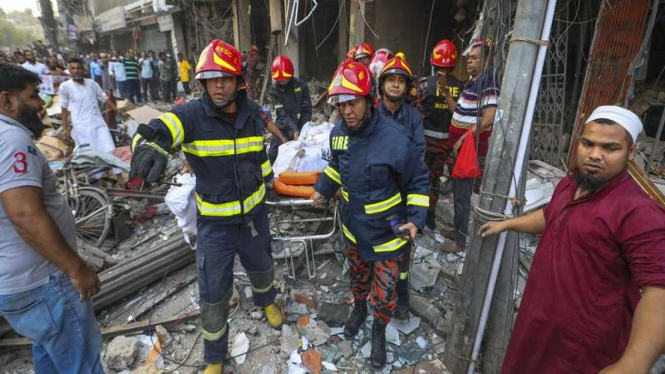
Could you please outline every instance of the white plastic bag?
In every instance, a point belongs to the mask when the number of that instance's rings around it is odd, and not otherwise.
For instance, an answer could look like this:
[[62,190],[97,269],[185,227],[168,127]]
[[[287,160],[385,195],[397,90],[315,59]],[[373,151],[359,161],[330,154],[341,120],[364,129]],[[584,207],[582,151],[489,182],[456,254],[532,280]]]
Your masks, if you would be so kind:
[[184,236],[186,242],[195,248],[195,244],[191,243],[191,238],[196,236],[197,232],[196,220],[197,216],[197,211],[195,193],[196,177],[192,174],[179,174],[176,178],[176,183],[182,184],[182,186],[171,186],[165,197],[165,202],[172,213],[176,216],[178,226],[182,229]]

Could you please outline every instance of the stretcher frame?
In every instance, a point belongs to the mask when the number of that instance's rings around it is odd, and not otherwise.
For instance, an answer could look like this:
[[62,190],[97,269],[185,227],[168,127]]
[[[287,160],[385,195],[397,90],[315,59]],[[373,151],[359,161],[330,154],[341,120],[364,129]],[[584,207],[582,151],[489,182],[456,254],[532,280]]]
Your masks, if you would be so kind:
[[[338,201],[328,202],[319,207],[315,206],[313,200],[302,198],[275,195],[266,197],[266,205],[275,209],[274,213],[270,216],[270,220],[274,225],[276,233],[272,238],[273,241],[279,241],[284,243],[285,260],[287,267],[287,277],[294,280],[296,279],[296,272],[295,259],[296,245],[301,244],[304,246],[304,251],[306,262],[307,271],[309,279],[314,279],[317,275],[317,269],[314,248],[314,240],[326,240],[333,237],[337,233],[342,231],[339,230],[340,224],[339,213],[340,205]],[[332,227],[329,232],[317,234],[315,233],[309,234],[297,233],[293,236],[289,236],[280,229],[281,224],[287,224],[296,225],[300,223],[312,223],[314,222],[333,222]],[[313,210],[320,211],[323,216],[316,218],[303,218],[297,217],[296,212],[306,210],[310,212]],[[278,220],[283,214],[290,215],[290,219]]]

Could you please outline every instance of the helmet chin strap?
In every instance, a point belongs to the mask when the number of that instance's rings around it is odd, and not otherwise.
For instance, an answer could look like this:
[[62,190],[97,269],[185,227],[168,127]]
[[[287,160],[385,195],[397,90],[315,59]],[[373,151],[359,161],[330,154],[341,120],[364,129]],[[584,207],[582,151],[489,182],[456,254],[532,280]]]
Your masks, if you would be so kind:
[[390,101],[394,103],[402,101],[406,96],[406,94],[403,94],[399,96],[396,96],[385,94],[385,97]]

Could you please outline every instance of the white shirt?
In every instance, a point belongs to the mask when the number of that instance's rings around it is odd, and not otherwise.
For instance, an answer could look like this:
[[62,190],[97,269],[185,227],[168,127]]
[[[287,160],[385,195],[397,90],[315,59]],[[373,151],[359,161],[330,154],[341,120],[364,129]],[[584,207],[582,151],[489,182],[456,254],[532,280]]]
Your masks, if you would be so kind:
[[83,84],[76,83],[72,78],[59,86],[60,103],[61,107],[66,109],[71,113],[72,132],[72,136],[77,145],[88,144],[92,149],[104,152],[111,152],[115,147],[110,132],[102,116],[99,106],[99,102],[106,102],[108,98],[101,88],[96,82],[89,79],[85,79]]
[[48,67],[40,62],[36,62],[34,65],[27,61],[21,65],[24,68],[38,75],[42,75],[47,73],[48,71]]
[[111,61],[109,66],[110,70],[109,71],[111,75],[115,77],[116,81],[124,81],[126,80],[126,76],[125,67],[123,63],[118,61]]

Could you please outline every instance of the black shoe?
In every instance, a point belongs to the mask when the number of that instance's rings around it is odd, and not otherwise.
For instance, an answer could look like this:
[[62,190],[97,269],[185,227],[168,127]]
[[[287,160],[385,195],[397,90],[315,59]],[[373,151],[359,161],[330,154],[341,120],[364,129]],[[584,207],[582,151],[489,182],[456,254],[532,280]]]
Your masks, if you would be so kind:
[[396,312],[394,314],[394,318],[398,320],[407,320],[410,318],[409,311],[409,307],[405,305],[398,305]]
[[344,327],[344,334],[346,339],[351,339],[357,335],[361,327],[366,320],[368,312],[367,305],[367,301],[359,302],[355,301],[352,313]]
[[370,359],[371,363],[373,369],[378,370],[382,370],[386,364],[387,359],[386,346],[386,342],[385,333],[387,324],[377,318],[375,318],[373,323],[371,341],[372,342]]

